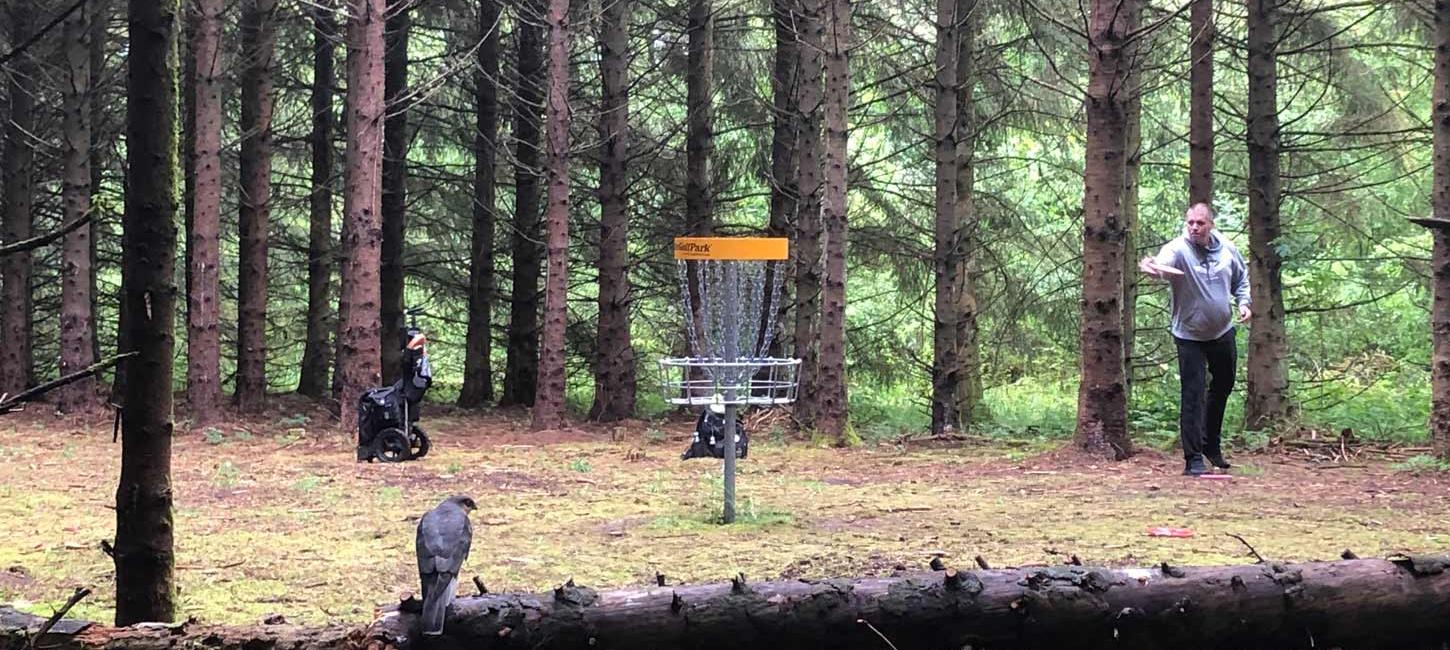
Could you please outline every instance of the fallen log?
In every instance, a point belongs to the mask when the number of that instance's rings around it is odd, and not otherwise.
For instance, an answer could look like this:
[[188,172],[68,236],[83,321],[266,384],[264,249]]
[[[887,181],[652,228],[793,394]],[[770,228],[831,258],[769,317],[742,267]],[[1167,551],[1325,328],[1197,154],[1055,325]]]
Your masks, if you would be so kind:
[[495,594],[459,598],[450,612],[443,637],[417,636],[417,617],[405,606],[386,611],[369,627],[305,637],[297,633],[264,635],[265,627],[141,632],[92,627],[70,637],[46,641],[45,648],[148,650],[170,647],[269,649],[409,650],[550,648],[889,648],[909,649],[1166,648],[1313,648],[1442,650],[1450,639],[1450,555],[1292,564],[1266,563],[1245,566],[1120,569],[1065,566],[963,571],[951,569],[882,578],[748,583],[741,577],[729,583],[625,589],[600,593],[568,583],[545,595]]

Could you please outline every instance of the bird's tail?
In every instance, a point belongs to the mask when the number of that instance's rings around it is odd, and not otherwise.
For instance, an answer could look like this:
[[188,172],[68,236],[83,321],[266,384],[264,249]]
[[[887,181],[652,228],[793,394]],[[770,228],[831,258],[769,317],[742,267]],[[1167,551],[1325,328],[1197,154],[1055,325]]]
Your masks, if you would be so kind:
[[447,610],[453,599],[457,586],[457,576],[452,574],[440,573],[429,577],[434,582],[425,597],[421,618],[422,633],[426,635],[439,635],[443,633],[445,619]]

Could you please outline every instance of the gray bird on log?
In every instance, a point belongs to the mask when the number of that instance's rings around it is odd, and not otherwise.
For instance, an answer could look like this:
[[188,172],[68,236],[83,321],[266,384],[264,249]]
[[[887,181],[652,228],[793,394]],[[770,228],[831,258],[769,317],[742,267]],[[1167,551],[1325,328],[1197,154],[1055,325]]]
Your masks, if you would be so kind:
[[470,550],[472,533],[468,513],[476,509],[475,501],[468,496],[456,495],[446,499],[423,516],[417,528],[416,547],[423,598],[422,620],[422,633],[426,635],[442,635],[447,610],[455,596],[460,570]]

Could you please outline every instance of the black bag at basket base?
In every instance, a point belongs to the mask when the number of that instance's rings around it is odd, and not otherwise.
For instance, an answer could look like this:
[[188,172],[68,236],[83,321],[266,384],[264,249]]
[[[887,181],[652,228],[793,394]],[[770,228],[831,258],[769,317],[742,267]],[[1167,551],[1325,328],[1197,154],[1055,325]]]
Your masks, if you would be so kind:
[[[692,443],[682,455],[682,460],[707,457],[725,458],[724,436],[725,420],[723,414],[717,414],[705,408],[698,417]],[[741,460],[747,457],[749,443],[742,418],[737,413],[736,422],[736,457]]]

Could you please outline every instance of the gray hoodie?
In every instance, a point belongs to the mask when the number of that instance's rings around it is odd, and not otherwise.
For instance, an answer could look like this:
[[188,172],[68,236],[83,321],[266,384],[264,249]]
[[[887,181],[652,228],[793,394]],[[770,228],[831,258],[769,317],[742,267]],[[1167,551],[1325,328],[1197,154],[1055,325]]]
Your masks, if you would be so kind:
[[1219,338],[1232,328],[1235,320],[1232,299],[1242,306],[1250,305],[1251,299],[1246,263],[1234,245],[1213,230],[1210,245],[1205,248],[1190,241],[1186,233],[1166,243],[1154,259],[1157,264],[1178,269],[1183,275],[1163,274],[1170,284],[1172,311],[1171,333],[1178,338],[1199,341],[1210,341]]

